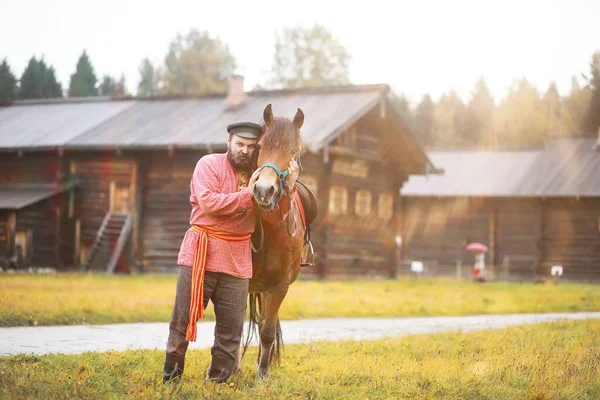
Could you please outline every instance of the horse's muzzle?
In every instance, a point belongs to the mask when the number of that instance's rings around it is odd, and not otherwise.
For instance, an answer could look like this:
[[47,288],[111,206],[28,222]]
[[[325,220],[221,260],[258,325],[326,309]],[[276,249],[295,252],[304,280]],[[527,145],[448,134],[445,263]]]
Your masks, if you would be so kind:
[[254,188],[254,197],[258,206],[264,210],[272,210],[275,206],[275,199],[276,189],[273,185],[269,184],[265,184],[257,182]]

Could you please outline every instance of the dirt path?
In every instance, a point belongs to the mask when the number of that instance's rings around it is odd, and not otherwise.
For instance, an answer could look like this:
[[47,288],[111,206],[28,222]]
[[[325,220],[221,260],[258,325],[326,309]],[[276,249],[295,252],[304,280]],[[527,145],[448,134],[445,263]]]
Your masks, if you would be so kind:
[[[576,313],[490,315],[457,317],[439,317],[372,319],[327,319],[282,321],[283,340],[285,344],[304,343],[315,341],[359,340],[448,331],[467,331],[485,329],[496,329],[514,325],[531,324],[567,319],[600,318],[600,312]],[[140,323],[132,324],[73,326],[31,327],[0,328],[0,356],[19,354],[24,353],[41,355],[51,353],[79,353],[89,351],[105,352],[111,350],[140,349],[155,349],[164,350],[168,334],[168,323]],[[190,344],[190,349],[211,347],[213,340],[214,322],[200,322],[198,326],[198,341]]]

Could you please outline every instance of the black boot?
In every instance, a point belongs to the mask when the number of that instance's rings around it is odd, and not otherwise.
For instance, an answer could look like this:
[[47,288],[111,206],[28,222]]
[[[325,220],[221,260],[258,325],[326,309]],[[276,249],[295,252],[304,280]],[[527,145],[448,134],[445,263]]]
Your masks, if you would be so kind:
[[183,373],[184,369],[184,360],[185,356],[177,356],[167,353],[163,373],[163,383],[169,382],[181,377]]
[[231,360],[222,358],[218,358],[213,356],[212,361],[209,367],[206,379],[218,383],[225,383],[231,375],[233,367],[235,360]]

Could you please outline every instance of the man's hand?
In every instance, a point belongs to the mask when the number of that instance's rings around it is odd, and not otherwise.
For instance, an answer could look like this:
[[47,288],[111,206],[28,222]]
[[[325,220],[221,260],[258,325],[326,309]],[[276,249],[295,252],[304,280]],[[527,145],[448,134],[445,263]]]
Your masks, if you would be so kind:
[[260,169],[256,169],[251,176],[249,181],[248,184],[248,190],[252,198],[254,198],[254,188],[256,181],[257,181],[260,174]]
[[299,175],[299,166],[296,160],[292,159],[289,164],[288,169],[288,175],[286,178],[286,183],[290,191],[291,192],[294,188],[295,183]]

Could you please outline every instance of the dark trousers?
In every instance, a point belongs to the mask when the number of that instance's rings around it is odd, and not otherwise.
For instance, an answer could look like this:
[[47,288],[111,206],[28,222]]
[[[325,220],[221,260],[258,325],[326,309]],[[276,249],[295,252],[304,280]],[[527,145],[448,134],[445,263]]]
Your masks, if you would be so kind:
[[[207,377],[224,383],[229,377],[233,370],[240,345],[243,328],[248,291],[249,280],[239,278],[226,274],[206,271],[204,282],[204,308],[206,309],[209,299],[213,302],[216,320],[214,344],[211,349],[212,358]],[[185,356],[189,343],[186,339],[186,332],[189,319],[189,314],[192,268],[181,266],[178,277],[175,300],[170,322],[164,371],[164,381],[183,374]]]

